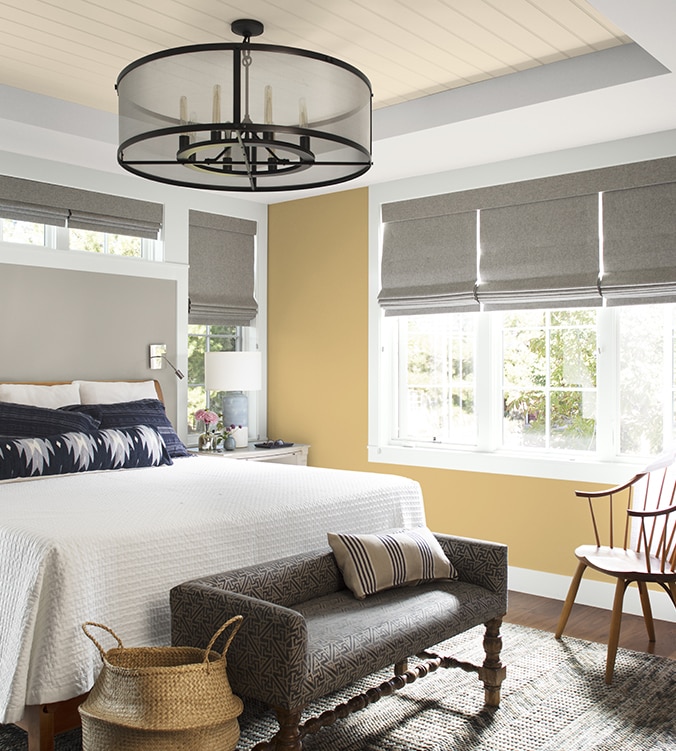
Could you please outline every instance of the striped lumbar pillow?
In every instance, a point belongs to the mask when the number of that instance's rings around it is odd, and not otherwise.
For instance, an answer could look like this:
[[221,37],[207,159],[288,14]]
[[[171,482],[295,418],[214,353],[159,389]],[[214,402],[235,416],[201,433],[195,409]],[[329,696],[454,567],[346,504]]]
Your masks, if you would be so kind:
[[385,589],[439,579],[457,579],[457,572],[444,553],[439,543],[430,530],[424,527],[396,532],[357,535],[328,533],[328,541],[347,586],[359,600]]

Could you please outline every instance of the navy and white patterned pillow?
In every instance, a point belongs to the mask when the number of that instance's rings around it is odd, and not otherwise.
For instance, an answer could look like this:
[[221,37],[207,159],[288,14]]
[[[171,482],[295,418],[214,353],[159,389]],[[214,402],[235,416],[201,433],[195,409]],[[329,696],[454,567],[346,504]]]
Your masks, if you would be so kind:
[[87,414],[99,420],[101,429],[132,426],[141,424],[150,426],[156,429],[164,440],[170,455],[174,457],[190,456],[189,452],[175,431],[166,413],[164,405],[159,399],[142,399],[128,402],[72,405],[64,409]]
[[89,471],[158,466],[173,463],[160,434],[150,426],[140,425],[134,427],[100,430],[87,433],[79,432],[69,432],[48,437],[18,438],[0,438],[0,480],[84,472]]
[[83,432],[89,432],[100,428],[100,420],[93,415],[80,412],[73,412],[62,408],[54,409],[10,402],[0,402],[0,436],[29,437],[47,437],[61,433],[74,431]]

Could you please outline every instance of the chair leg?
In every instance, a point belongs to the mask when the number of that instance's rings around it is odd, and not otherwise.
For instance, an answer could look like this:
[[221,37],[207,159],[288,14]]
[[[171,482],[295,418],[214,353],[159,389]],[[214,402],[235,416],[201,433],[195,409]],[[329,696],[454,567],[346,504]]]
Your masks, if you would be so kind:
[[668,593],[675,607],[676,605],[676,582],[669,582],[668,585],[669,588]]
[[564,603],[560,617],[555,634],[555,638],[561,638],[569,617],[579,588],[582,577],[586,568],[586,564],[580,561],[576,571],[572,579],[566,599]]
[[638,581],[637,584],[639,591],[642,609],[647,630],[650,642],[655,642],[656,638],[654,625],[648,589],[646,583],[642,581]]
[[625,580],[618,578],[616,586],[612,615],[608,640],[608,646],[605,677],[605,681],[608,685],[612,683],[615,661],[619,642],[622,614],[623,598],[628,584]]

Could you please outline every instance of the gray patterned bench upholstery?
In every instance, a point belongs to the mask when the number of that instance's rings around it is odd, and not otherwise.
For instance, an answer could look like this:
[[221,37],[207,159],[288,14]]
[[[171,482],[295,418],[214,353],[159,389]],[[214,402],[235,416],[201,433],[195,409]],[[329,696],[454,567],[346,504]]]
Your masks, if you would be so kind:
[[[395,665],[395,679],[379,687],[383,696],[440,666],[476,671],[484,684],[486,705],[498,706],[505,670],[500,661],[500,625],[507,606],[507,549],[505,545],[440,534],[434,534],[458,572],[459,578],[391,589],[357,600],[345,585],[332,552],[328,548],[189,581],[171,589],[172,644],[205,648],[215,630],[232,615],[243,614],[244,622],[228,653],[228,676],[235,695],[258,699],[276,708],[280,729],[275,738],[255,748],[301,750],[303,736],[322,727],[315,719],[299,725],[301,712],[309,703],[389,665]],[[483,623],[487,626],[484,641],[486,659],[481,667],[425,652],[429,661],[413,671],[407,669],[407,659],[449,638]],[[374,699],[362,694],[349,711],[360,709]]]

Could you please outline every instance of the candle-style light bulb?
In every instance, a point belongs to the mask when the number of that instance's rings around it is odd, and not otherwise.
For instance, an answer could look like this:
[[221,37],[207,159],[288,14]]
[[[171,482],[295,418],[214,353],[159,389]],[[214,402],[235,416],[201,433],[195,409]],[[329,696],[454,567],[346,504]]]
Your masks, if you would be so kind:
[[213,96],[212,119],[212,123],[219,123],[221,120],[221,87],[218,83],[213,86]]
[[272,105],[272,87],[266,84],[264,92],[264,124],[272,124],[273,120]]
[[[187,124],[187,96],[180,96],[179,103],[179,123],[182,127]],[[184,133],[179,133],[179,151],[188,148],[190,144],[190,138],[188,134]]]
[[302,128],[308,128],[308,119],[307,106],[305,98],[299,98],[299,126]]

